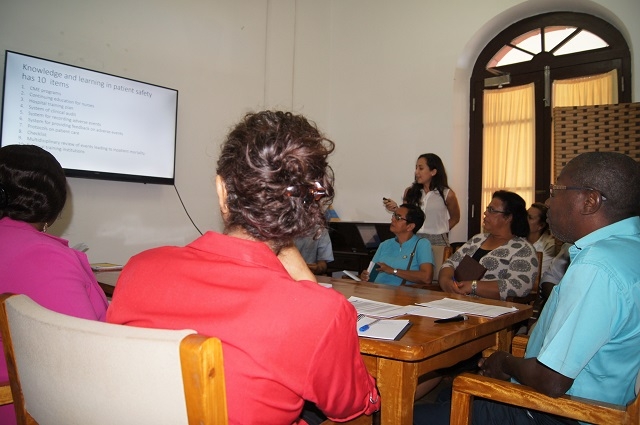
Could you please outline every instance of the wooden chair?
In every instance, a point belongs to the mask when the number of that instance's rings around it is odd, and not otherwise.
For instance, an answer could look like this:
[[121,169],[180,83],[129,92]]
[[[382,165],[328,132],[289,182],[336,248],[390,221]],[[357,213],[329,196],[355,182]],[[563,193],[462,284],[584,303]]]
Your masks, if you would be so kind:
[[432,246],[432,251],[434,260],[433,275],[433,279],[431,284],[411,284],[410,287],[418,287],[424,289],[442,291],[438,283],[438,275],[443,262],[447,260],[451,256],[452,252],[451,246]]
[[0,385],[0,405],[4,405],[13,403],[13,399],[12,397],[11,390],[9,382],[1,382]]
[[441,245],[443,246],[432,246],[432,249],[434,261],[433,282],[436,283],[438,282],[438,275],[443,263],[451,256],[452,250],[451,246],[447,246]]
[[77,318],[51,311],[39,305],[25,295],[3,294],[0,298],[0,324],[14,403],[19,424],[90,424],[94,425],[151,423],[156,424],[228,424],[221,341],[216,338],[205,337],[190,330],[160,330],[110,324]]
[[[450,425],[466,425],[471,423],[472,404],[475,397],[481,397],[497,402],[518,406],[580,421],[597,424],[639,425],[640,419],[640,370],[636,382],[636,399],[627,406],[619,406],[597,401],[566,395],[556,398],[549,397],[540,393],[529,387],[469,373],[462,374],[454,379],[453,386]],[[513,339],[512,353],[515,356],[523,356],[528,337],[519,335]]]

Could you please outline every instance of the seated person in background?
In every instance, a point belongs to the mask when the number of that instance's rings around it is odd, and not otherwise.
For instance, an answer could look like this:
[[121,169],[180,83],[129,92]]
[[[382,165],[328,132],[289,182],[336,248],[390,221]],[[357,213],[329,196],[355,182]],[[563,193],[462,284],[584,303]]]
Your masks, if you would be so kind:
[[[69,247],[68,241],[46,233],[47,229],[59,217],[67,198],[67,182],[62,168],[53,155],[39,147],[31,145],[8,145],[0,149],[0,293],[25,294],[44,307],[62,313],[77,317],[94,320],[106,320],[107,300],[91,269],[86,255]],[[16,424],[16,419],[13,404],[0,406],[0,424]],[[3,351],[0,360],[0,382],[9,380]]]
[[[474,236],[454,253],[441,267],[438,280],[443,291],[453,293],[505,300],[509,296],[525,296],[530,292],[537,276],[538,262],[535,249],[526,239],[529,234],[529,228],[525,201],[517,193],[501,190],[495,192],[484,214],[483,226],[486,232]],[[454,272],[466,254],[469,255],[487,269],[483,277],[477,280],[457,282],[454,278]]]
[[322,275],[326,273],[327,269],[327,263],[334,260],[331,241],[327,229],[323,228],[320,233],[319,237],[315,238],[316,235],[307,236],[300,238],[296,238],[294,242],[297,248],[307,264],[310,270],[316,275]]
[[[421,228],[425,218],[424,213],[418,206],[410,204],[402,204],[392,215],[390,229],[397,237],[381,242],[371,262],[375,263],[374,270],[378,273],[373,282],[398,286],[405,284],[424,284],[428,285],[432,283],[434,262],[431,245],[428,239],[416,237],[416,232]],[[369,281],[370,273],[365,269],[360,276],[362,280]]]
[[240,425],[257,423],[292,424],[306,423],[300,417],[305,401],[313,402],[332,421],[346,421],[363,414],[371,414],[380,408],[380,400],[374,380],[367,372],[359,350],[355,309],[340,293],[320,286],[293,244],[295,238],[326,225],[324,210],[333,198],[333,175],[327,159],[335,144],[326,138],[303,116],[282,112],[264,111],[248,114],[232,129],[222,146],[217,165],[216,187],[224,228],[224,234],[209,231],[185,247],[163,247],[152,249],[132,257],[121,273],[107,315],[108,322],[137,326],[170,329],[193,329],[203,334],[218,337],[223,343],[229,424]]
[[527,211],[528,222],[530,231],[527,239],[534,247],[536,251],[543,253],[542,268],[542,273],[547,271],[555,254],[555,238],[549,233],[549,225],[547,221],[547,214],[548,208],[545,204],[535,201]]
[[553,258],[550,266],[548,270],[542,274],[540,291],[542,299],[546,301],[549,297],[554,286],[558,284],[564,275],[569,265],[570,258],[569,255],[569,247],[573,244],[564,243],[557,255]]
[[[481,374],[492,378],[517,381],[551,397],[558,397],[564,394],[624,406],[636,398],[634,389],[640,366],[640,263],[637,258],[640,247],[640,219],[636,214],[640,197],[640,165],[630,157],[616,152],[591,152],[578,155],[566,165],[550,189],[549,218],[552,233],[560,240],[573,244],[569,249],[571,261],[562,280],[554,289],[529,339],[524,358],[515,357],[504,351],[498,351],[480,363]],[[473,403],[473,424],[577,424],[577,422],[530,410],[477,398]],[[451,406],[442,396],[441,403],[419,405],[414,408],[414,424],[448,425]]]

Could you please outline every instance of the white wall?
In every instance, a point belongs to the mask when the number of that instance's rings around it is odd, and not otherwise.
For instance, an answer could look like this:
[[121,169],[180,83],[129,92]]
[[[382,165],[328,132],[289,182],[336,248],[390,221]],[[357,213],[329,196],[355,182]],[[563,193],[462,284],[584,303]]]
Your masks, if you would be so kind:
[[[493,36],[513,22],[532,15],[558,9],[588,12],[614,23],[624,33],[634,55],[633,76],[640,76],[638,60],[640,2],[633,0],[506,0],[487,2],[464,0],[448,3],[432,0],[251,0],[194,0],[179,2],[168,0],[0,0],[0,50],[12,50],[169,87],[179,89],[178,141],[175,183],[188,213],[201,231],[222,229],[212,182],[219,145],[230,126],[249,110],[280,108],[303,113],[315,121],[338,146],[331,162],[337,177],[336,209],[343,219],[374,221],[390,219],[380,204],[382,195],[398,199],[411,181],[415,158],[423,152],[435,152],[443,158],[463,211],[463,220],[453,232],[453,240],[466,240],[468,105],[468,81],[476,55]],[[75,242],[87,242],[91,261],[124,262],[132,255],[151,246],[187,243],[198,236],[173,187],[76,179],[69,179],[72,195],[65,211],[51,231]],[[640,86],[635,83],[633,99],[639,99]]]

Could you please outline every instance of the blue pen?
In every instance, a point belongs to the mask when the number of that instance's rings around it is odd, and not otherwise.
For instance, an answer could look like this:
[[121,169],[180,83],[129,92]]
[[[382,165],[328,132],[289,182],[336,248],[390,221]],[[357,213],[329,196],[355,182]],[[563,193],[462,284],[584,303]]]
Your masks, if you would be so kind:
[[373,325],[383,319],[380,318],[373,321],[368,324],[361,326],[359,329],[360,332],[363,332],[367,330]]

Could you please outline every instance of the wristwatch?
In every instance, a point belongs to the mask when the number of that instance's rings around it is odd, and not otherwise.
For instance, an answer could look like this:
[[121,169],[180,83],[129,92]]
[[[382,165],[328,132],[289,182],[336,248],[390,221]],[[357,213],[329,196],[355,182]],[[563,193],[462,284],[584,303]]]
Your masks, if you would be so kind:
[[471,284],[471,291],[470,295],[475,296],[476,296],[477,286],[477,280],[473,280]]
[[397,275],[398,271],[398,269],[393,269],[393,275]]

